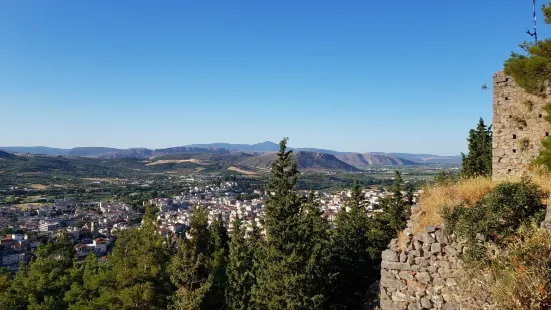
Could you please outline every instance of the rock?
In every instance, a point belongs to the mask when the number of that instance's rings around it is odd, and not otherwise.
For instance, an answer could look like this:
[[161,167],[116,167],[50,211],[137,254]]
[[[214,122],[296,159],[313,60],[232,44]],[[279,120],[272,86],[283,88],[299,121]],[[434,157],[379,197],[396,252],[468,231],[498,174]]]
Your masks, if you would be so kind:
[[387,289],[387,292],[391,292],[393,288],[395,291],[396,292],[402,289],[405,289],[406,287],[402,282],[398,280],[394,280],[386,278],[381,278],[380,282],[380,286],[381,286]]
[[443,305],[444,301],[442,296],[438,295],[433,295],[431,298],[431,300],[436,308],[441,308]]
[[404,302],[412,302],[415,300],[414,297],[407,295],[401,292],[396,292],[392,294],[392,299],[393,301]]
[[444,248],[445,253],[449,255],[456,256],[457,256],[458,252],[455,248],[451,246],[448,246]]
[[420,272],[416,274],[415,278],[420,282],[424,284],[427,284],[431,282],[431,276],[426,272]]
[[409,304],[407,309],[410,310],[421,310],[423,309],[421,305],[419,303],[415,302]]
[[399,277],[402,279],[404,279],[409,281],[413,281],[414,279],[414,277],[412,273],[407,271],[402,271],[399,273]]
[[428,233],[432,233],[436,231],[437,228],[434,226],[429,226],[425,227],[424,231]]
[[396,252],[392,250],[388,249],[388,250],[383,251],[381,255],[383,261],[392,262],[399,262],[398,257]]
[[432,308],[432,302],[427,299],[428,298],[421,298],[420,302],[422,307],[425,309],[429,309]]
[[415,250],[420,250],[422,249],[422,245],[420,241],[418,240],[413,240],[413,246]]
[[456,280],[454,279],[456,278],[448,278],[446,281],[446,285],[449,286],[456,286],[458,285]]
[[442,309],[447,310],[456,310],[460,309],[459,305],[454,301],[448,301],[450,302],[446,302],[442,307]]
[[442,250],[442,246],[441,243],[433,243],[431,246],[431,252],[434,253],[440,254]]
[[403,251],[400,253],[399,260],[402,264],[403,263],[407,261],[408,257],[407,253],[404,251]]
[[437,242],[447,244],[449,243],[448,237],[444,234],[443,230],[437,230],[435,233],[435,235]]
[[485,242],[486,241],[486,237],[483,235],[479,233],[477,233],[476,236],[477,241],[481,242]]
[[399,302],[394,302],[390,300],[381,300],[380,304],[381,308],[381,309],[388,310],[407,310],[407,306],[403,303]]
[[450,263],[447,261],[439,261],[438,264],[439,267],[445,268],[449,269],[450,267]]
[[411,265],[412,263],[413,265],[415,261],[415,257],[411,252],[408,254],[407,263]]
[[429,260],[428,260],[425,258],[421,257],[417,257],[416,259],[415,257],[415,263],[421,267],[428,267],[430,264]]
[[389,247],[389,249],[395,250],[397,247],[397,239],[391,239],[391,240],[388,247]]
[[429,266],[427,269],[428,272],[432,273],[436,273],[438,269],[438,267],[436,266]]
[[431,244],[437,241],[428,233],[426,232],[419,234],[419,240],[425,244]]

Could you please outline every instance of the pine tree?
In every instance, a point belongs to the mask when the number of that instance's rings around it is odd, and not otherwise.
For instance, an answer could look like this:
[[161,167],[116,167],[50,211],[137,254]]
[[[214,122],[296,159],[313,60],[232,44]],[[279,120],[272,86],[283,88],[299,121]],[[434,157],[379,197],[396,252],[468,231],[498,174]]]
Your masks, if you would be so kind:
[[68,307],[63,298],[65,293],[69,289],[72,282],[71,273],[74,257],[74,251],[73,244],[68,235],[64,232],[60,232],[57,236],[55,242],[50,242],[46,244],[41,244],[35,253],[36,257],[28,266],[22,265],[12,284],[12,288],[15,299],[15,307],[21,309],[64,309]]
[[118,233],[113,250],[109,255],[107,270],[102,272],[101,279],[103,285],[99,297],[92,301],[101,308],[116,309],[166,309],[172,290],[166,269],[169,259],[162,237],[158,234],[154,216],[150,207],[147,207],[141,227],[122,231]]
[[268,196],[265,202],[265,210],[264,225],[266,232],[266,243],[257,272],[257,284],[253,290],[255,307],[261,309],[319,309],[324,299],[323,292],[311,292],[314,275],[304,268],[310,263],[311,253],[305,249],[310,240],[304,240],[304,224],[301,207],[301,202],[295,190],[298,170],[292,152],[286,150],[287,139],[283,139],[280,143],[280,149],[275,160],[272,165],[271,174],[267,187]]
[[227,284],[227,279],[226,272],[228,256],[229,251],[228,246],[229,237],[220,213],[210,226],[210,248],[209,252],[211,257],[209,267],[209,279],[211,286],[206,298],[206,309],[226,309],[225,296],[225,292]]
[[404,182],[399,172],[395,171],[394,181],[391,187],[391,195],[381,200],[381,207],[384,212],[376,217],[386,221],[389,228],[397,234],[405,228],[411,212],[411,207],[413,203],[413,192],[411,187],[406,197],[405,198],[402,192],[404,188]]
[[463,177],[468,178],[480,176],[484,176],[487,177],[492,175],[492,135],[491,126],[487,127],[481,117],[476,129],[471,129],[467,140],[469,153],[466,155],[462,153],[462,166],[461,173]]
[[174,297],[175,308],[185,310],[196,310],[205,309],[206,301],[206,297],[209,292],[212,285],[212,278],[209,278],[210,256],[209,250],[210,236],[210,232],[208,226],[208,216],[205,208],[199,207],[193,212],[190,224],[189,239],[181,239],[178,241],[177,252],[173,257],[169,268],[170,276],[172,283],[176,286],[177,291]]
[[251,294],[252,288],[255,282],[255,275],[253,274],[254,254],[254,248],[251,247],[257,240],[247,240],[241,220],[238,218],[233,221],[231,240],[229,246],[229,262],[227,272],[228,285],[226,291],[226,298],[228,309],[233,310],[246,310],[252,308],[251,299]]
[[72,272],[74,281],[71,286],[70,290],[66,291],[64,299],[69,305],[69,309],[79,310],[77,309],[89,310],[98,309],[94,302],[95,299],[99,298],[100,290],[102,286],[102,279],[100,276],[100,268],[97,257],[94,253],[89,253],[83,266],[81,266],[77,263],[74,264]]
[[332,252],[331,261],[332,271],[336,276],[332,284],[333,288],[330,298],[330,309],[360,309],[364,306],[369,288],[378,276],[374,269],[370,251],[372,245],[369,238],[370,220],[365,209],[365,199],[359,186],[355,185],[351,192],[351,196],[347,201],[344,208],[340,209],[335,222],[336,226],[332,236]]

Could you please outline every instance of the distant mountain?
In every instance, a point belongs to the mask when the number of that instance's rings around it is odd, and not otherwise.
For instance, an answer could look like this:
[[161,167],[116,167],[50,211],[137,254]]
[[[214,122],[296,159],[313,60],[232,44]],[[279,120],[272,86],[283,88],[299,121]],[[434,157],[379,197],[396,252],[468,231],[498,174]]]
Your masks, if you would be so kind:
[[335,156],[342,161],[356,167],[362,166],[373,165],[387,165],[391,166],[408,165],[418,165],[417,163],[412,161],[400,158],[393,155],[387,154],[375,154],[367,153],[363,154],[359,153],[347,153]]
[[120,149],[104,147],[76,147],[71,150],[67,155],[70,156],[81,156],[79,157],[91,156],[100,155],[106,153],[120,151]]
[[462,158],[460,155],[450,156],[445,156],[425,154],[396,153],[371,153],[374,154],[390,154],[400,158],[412,161],[421,164],[429,165],[434,164],[459,165],[462,163]]
[[195,153],[218,154],[228,154],[232,153],[231,150],[226,149],[222,148],[208,148],[190,147],[186,146],[184,147],[175,147],[162,149],[158,149],[152,150],[153,149],[140,148],[120,150],[114,152],[110,152],[99,155],[98,158],[106,159],[123,158],[135,158],[144,159],[172,154],[187,153]]
[[233,150],[252,152],[274,152],[279,150],[279,145],[272,142],[267,141],[262,143],[252,144],[237,144],[223,143],[201,144],[194,144],[188,145],[188,147],[209,148],[213,148]]
[[[329,154],[303,151],[299,151],[294,154],[298,169],[304,170],[338,171],[343,171],[356,172],[360,170],[338,159],[333,155]],[[256,168],[270,168],[272,163],[276,158],[277,154],[273,153],[269,153],[264,155],[252,157],[239,163],[240,165],[253,167]]]
[[341,154],[347,154],[344,152],[340,152],[331,150],[314,148],[289,148],[297,151],[302,151],[319,153],[330,154],[335,156]]
[[53,148],[41,146],[31,147],[27,147],[13,146],[11,147],[0,147],[0,150],[14,154],[37,154],[52,155],[56,156],[61,155],[66,155],[72,150],[68,149]]
[[0,151],[0,159],[11,159],[15,157],[15,156],[9,153],[2,151]]

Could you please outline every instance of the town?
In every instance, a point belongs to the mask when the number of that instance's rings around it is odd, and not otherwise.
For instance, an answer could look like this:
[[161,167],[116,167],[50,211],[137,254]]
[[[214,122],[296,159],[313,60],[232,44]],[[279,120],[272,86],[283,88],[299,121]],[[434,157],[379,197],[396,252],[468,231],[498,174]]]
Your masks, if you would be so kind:
[[[28,204],[25,209],[18,206],[0,206],[0,247],[1,267],[17,272],[20,263],[29,261],[40,243],[55,239],[58,230],[66,231],[74,243],[75,257],[82,262],[89,253],[93,253],[103,260],[112,248],[117,231],[140,225],[143,214],[135,207],[122,201],[114,200],[97,202],[91,201],[81,201],[74,198],[62,198],[50,203],[40,203]],[[159,234],[164,237],[185,234],[190,224],[190,218],[195,208],[201,206],[208,209],[209,224],[220,215],[231,233],[231,223],[237,218],[241,219],[247,230],[252,230],[254,225],[261,228],[264,211],[263,199],[266,193],[264,189],[244,186],[238,181],[222,181],[196,176],[186,177],[180,193],[171,197],[160,197],[142,201],[142,206],[150,206],[156,213]],[[314,191],[324,215],[331,223],[352,193],[348,191]],[[366,208],[368,213],[381,212],[379,201],[390,193],[380,189],[364,189],[363,194],[368,204]],[[310,191],[298,190],[299,195],[307,196]],[[415,192],[414,200],[420,192]],[[91,182],[96,185],[99,180]]]

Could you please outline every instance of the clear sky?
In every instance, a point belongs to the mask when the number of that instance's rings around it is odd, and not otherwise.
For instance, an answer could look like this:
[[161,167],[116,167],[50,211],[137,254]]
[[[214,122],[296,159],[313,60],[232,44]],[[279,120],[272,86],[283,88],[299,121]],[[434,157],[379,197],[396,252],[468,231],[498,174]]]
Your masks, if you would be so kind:
[[[84,146],[137,147],[158,148],[210,142],[253,143],[289,137],[291,146],[327,148],[342,151],[418,152],[449,155],[465,151],[467,131],[476,125],[479,116],[491,123],[491,89],[482,92],[481,84],[491,85],[493,73],[501,69],[503,62],[521,41],[531,39],[525,32],[531,25],[531,0],[395,1],[347,0],[261,0],[220,1],[210,0],[147,1],[127,0],[57,1],[18,0],[0,2],[0,145],[69,147]],[[539,17],[539,37],[547,36],[549,29]]]

